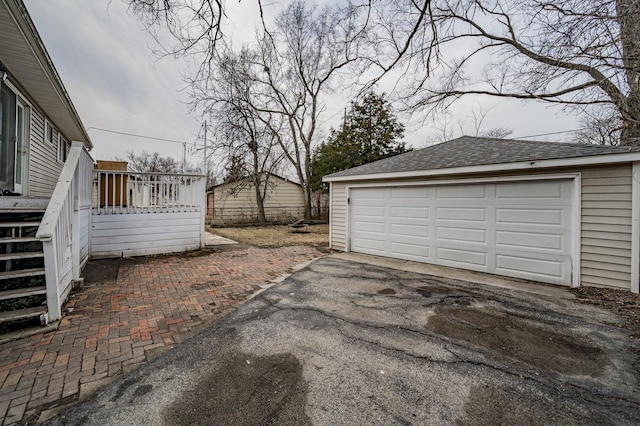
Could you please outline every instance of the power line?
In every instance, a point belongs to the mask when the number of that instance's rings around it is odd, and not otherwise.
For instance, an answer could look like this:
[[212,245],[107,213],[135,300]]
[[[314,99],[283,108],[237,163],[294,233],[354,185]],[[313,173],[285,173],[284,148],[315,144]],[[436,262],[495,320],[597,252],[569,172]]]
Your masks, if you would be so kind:
[[553,132],[540,134],[530,135],[519,137],[513,137],[510,139],[522,139],[535,137],[553,135],[560,134],[569,133],[581,130],[585,130],[587,128],[580,128],[576,129],[563,131]]
[[135,134],[102,128],[92,127],[88,127],[87,130],[88,131],[92,129],[110,133],[112,133],[129,136],[147,139],[168,142],[183,144],[187,143],[184,141],[173,140],[161,138],[142,135]]

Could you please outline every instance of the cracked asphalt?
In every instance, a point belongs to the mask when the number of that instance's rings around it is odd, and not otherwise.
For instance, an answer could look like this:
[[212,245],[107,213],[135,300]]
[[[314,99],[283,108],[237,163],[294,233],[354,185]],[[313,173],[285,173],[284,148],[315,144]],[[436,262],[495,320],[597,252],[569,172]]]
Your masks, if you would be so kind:
[[566,299],[367,265],[330,256],[317,261],[254,298],[215,325],[103,389],[99,393],[50,419],[48,424],[127,425],[223,424],[227,425],[384,424],[636,424],[640,423],[639,350],[616,316],[593,306],[576,304]]

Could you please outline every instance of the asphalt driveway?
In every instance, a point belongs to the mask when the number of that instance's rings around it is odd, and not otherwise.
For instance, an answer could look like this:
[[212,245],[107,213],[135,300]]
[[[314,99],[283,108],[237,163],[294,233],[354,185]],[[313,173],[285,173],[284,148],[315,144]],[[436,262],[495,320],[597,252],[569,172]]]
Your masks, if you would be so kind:
[[619,318],[595,307],[577,304],[554,293],[535,295],[525,292],[373,266],[331,256],[319,260],[261,294],[207,330],[120,379],[87,400],[52,418],[50,424],[131,425],[215,424],[236,425],[259,424],[288,425],[321,424],[638,424],[640,420],[639,363],[629,332],[615,325]]

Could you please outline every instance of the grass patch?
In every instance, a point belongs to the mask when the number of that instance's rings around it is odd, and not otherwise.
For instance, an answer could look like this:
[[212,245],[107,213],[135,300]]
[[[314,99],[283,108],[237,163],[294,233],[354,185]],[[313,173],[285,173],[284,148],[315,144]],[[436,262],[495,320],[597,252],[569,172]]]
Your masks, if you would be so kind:
[[319,249],[328,250],[329,225],[323,224],[321,225],[308,225],[306,233],[291,232],[287,225],[254,226],[248,227],[224,227],[206,228],[210,232],[231,239],[243,244],[261,247],[274,247],[300,245],[308,245],[313,246]]

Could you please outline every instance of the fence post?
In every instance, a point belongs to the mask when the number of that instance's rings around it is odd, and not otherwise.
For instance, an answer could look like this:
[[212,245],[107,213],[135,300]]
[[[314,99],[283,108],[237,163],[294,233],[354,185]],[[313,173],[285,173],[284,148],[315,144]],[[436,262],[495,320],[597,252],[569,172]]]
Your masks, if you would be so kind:
[[50,322],[59,320],[61,317],[60,297],[58,281],[58,266],[56,249],[56,245],[52,239],[50,239],[42,242],[44,255],[45,266],[46,293],[48,313],[47,323]]

